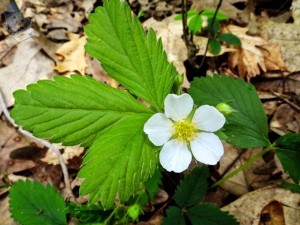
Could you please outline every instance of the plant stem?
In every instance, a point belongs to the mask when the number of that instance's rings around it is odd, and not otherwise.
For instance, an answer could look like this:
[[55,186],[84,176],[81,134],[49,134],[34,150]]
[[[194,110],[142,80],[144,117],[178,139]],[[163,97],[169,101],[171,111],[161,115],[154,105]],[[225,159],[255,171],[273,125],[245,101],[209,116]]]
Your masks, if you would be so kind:
[[232,177],[248,167],[258,159],[262,156],[269,151],[273,150],[274,148],[275,147],[271,144],[268,146],[262,151],[258,153],[252,157],[245,163],[242,165],[237,169],[233,171],[216,182],[212,185],[211,184],[210,188],[213,188],[221,184]]
[[206,46],[205,52],[204,54],[201,62],[199,68],[201,68],[204,62],[208,51],[210,39],[211,33],[212,35],[213,27],[214,23],[216,19],[216,16],[222,4],[223,0],[219,0],[219,2],[217,6],[214,14],[212,20],[211,25],[208,31],[208,40]]
[[120,205],[117,205],[116,207],[106,220],[105,219],[104,224],[108,224],[108,223],[111,219],[113,216],[113,214],[114,216],[120,207]]

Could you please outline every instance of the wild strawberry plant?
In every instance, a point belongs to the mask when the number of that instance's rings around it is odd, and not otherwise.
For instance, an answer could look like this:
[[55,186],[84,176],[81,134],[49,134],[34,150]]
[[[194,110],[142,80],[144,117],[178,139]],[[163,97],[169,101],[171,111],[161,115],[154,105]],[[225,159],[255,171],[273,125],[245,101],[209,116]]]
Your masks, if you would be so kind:
[[[192,82],[187,94],[181,94],[182,77],[168,60],[161,41],[157,39],[155,33],[151,28],[146,34],[137,17],[133,16],[127,3],[116,0],[105,0],[103,6],[98,8],[89,17],[89,24],[84,27],[88,40],[86,52],[100,61],[107,74],[121,84],[126,90],[115,89],[88,76],[72,75],[68,78],[57,76],[52,80],[43,80],[27,86],[26,90],[19,90],[14,93],[15,103],[11,115],[20,126],[33,133],[36,137],[45,138],[54,143],[61,143],[65,145],[78,145],[89,147],[77,177],[85,179],[80,188],[80,195],[89,195],[89,205],[81,206],[71,203],[64,206],[57,194],[49,187],[44,188],[35,183],[27,182],[17,182],[10,191],[10,205],[13,217],[21,224],[35,224],[47,214],[51,218],[42,224],[66,224],[66,213],[77,218],[79,224],[95,223],[104,224],[124,224],[137,220],[142,213],[142,208],[155,194],[161,181],[160,164],[168,171],[182,172],[188,167],[193,157],[207,164],[217,164],[224,151],[220,138],[240,148],[265,147],[258,157],[271,150],[275,151],[282,163],[284,168],[298,185],[300,179],[299,152],[300,134],[289,134],[272,143],[268,139],[267,119],[254,87],[240,79],[235,79],[222,75],[196,79]],[[208,173],[205,167],[201,167],[184,179],[177,189],[174,197],[176,205],[169,208],[164,224],[211,224],[222,223],[216,217],[220,218],[224,225],[239,224],[232,216],[220,211],[214,206],[200,203],[206,191]],[[61,212],[65,206],[68,211]],[[28,193],[28,187],[33,190]],[[240,170],[249,165],[242,166]]]

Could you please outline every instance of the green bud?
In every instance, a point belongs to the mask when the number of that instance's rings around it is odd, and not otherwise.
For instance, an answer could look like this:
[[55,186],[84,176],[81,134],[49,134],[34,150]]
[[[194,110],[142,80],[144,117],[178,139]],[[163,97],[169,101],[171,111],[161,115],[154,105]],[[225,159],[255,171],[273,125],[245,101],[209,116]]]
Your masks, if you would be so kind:
[[181,86],[184,80],[184,76],[183,75],[179,75],[175,77],[175,83],[179,88]]
[[227,104],[225,103],[219,103],[216,107],[216,109],[224,115],[227,116],[234,112],[236,112],[236,110],[235,110]]
[[138,219],[140,214],[144,214],[143,213],[141,206],[139,204],[135,204],[129,207],[127,212],[128,212],[129,217],[133,219],[135,222]]

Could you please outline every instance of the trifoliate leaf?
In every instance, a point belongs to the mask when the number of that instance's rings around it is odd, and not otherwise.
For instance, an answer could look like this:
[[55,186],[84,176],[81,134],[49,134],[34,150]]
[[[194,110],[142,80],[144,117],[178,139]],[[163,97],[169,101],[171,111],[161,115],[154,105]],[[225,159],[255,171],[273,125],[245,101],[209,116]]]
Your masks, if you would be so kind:
[[166,212],[167,216],[163,219],[163,221],[162,225],[186,225],[183,215],[183,214],[180,208],[173,206],[169,208],[168,208]]
[[221,51],[221,45],[219,41],[213,38],[210,38],[209,41],[209,49],[214,55],[218,55]]
[[23,125],[25,129],[32,131],[36,137],[48,138],[53,142],[61,142],[65,145],[72,145],[81,144],[85,146],[91,146],[83,162],[84,166],[79,173],[80,177],[86,178],[80,188],[81,194],[90,194],[90,201],[94,203],[100,199],[105,208],[109,208],[117,195],[121,201],[126,201],[135,191],[141,183],[154,173],[157,162],[157,148],[152,145],[143,131],[143,126],[153,113],[150,109],[140,103],[127,92],[112,88],[89,77],[84,77],[73,74],[70,78],[56,76],[53,81],[40,81],[36,84],[29,85],[26,90],[15,91],[15,106],[11,113],[12,116],[18,124]]
[[162,111],[165,97],[170,91],[172,87],[174,78],[178,74],[174,66],[167,61],[167,56],[163,50],[161,40],[157,40],[154,32],[151,28],[146,35],[140,22],[137,17],[133,16],[127,3],[119,0],[105,0],[103,6],[97,8],[95,13],[92,13],[89,17],[90,24],[85,27],[85,31],[88,37],[87,41],[86,50],[90,55],[98,59],[103,67],[109,75],[125,87],[132,93],[151,104],[158,110]]
[[67,225],[65,210],[65,206],[64,201],[62,197],[58,191],[53,187],[49,185],[45,187],[39,183],[27,180],[25,181],[19,181],[15,182],[9,192],[9,203],[10,209],[13,219],[23,225],[37,225],[41,224],[46,225]]
[[218,38],[223,41],[231,45],[234,45],[241,46],[241,40],[235,35],[228,33],[225,33],[218,35]]
[[225,102],[237,111],[229,115],[226,119],[227,123],[225,124],[223,132],[228,136],[227,142],[235,145],[241,148],[249,148],[260,147],[269,145],[268,136],[268,130],[267,119],[263,108],[259,98],[253,85],[245,83],[241,78],[235,79],[222,75],[216,75],[212,77],[197,78],[192,82],[189,91],[196,104],[201,105],[207,104],[210,105],[215,106],[220,103]]
[[300,134],[298,133],[288,133],[275,141],[276,146],[275,144],[276,149],[275,152],[279,159],[284,169],[289,175],[292,178],[295,183],[299,185],[300,179],[300,163],[299,165],[300,159]]
[[212,204],[200,204],[188,209],[187,212],[188,219],[190,220],[192,225],[239,225],[239,223],[234,217],[230,215],[226,212],[222,211],[216,206]]
[[197,167],[186,177],[182,180],[175,193],[175,200],[178,205],[182,207],[189,207],[194,205],[200,202],[205,195],[207,188],[208,169],[204,166],[200,167]]
[[[215,14],[215,10],[207,9],[208,10],[203,10],[201,13],[201,15],[205,16],[209,18],[213,18],[214,14]],[[217,12],[216,19],[217,20],[221,21],[222,20],[227,20],[229,17],[226,15],[220,12]]]
[[203,22],[201,17],[198,13],[197,15],[193,16],[190,20],[188,24],[188,27],[190,31],[194,34],[195,34],[199,31],[201,30],[202,26],[202,22]]

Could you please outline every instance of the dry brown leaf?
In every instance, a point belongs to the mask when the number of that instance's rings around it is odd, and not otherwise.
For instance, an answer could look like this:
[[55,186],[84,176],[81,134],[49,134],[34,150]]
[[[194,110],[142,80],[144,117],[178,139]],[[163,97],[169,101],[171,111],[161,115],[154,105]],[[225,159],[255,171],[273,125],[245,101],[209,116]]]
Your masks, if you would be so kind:
[[[257,159],[251,166],[247,168],[243,171],[237,174],[223,183],[221,187],[230,193],[235,195],[240,196],[249,192],[249,190],[261,188],[267,184],[269,179],[272,174],[272,169],[275,169],[275,163],[272,161],[266,163],[262,158]],[[247,161],[254,155],[260,152],[262,149],[258,149],[238,150],[233,146],[226,143],[223,143],[225,151],[224,155],[221,159],[220,164],[219,173],[222,174],[225,172],[230,165],[231,169],[225,174],[228,174],[239,167]],[[236,160],[236,161],[232,166],[231,164]]]
[[7,197],[5,198],[0,200],[0,224],[3,225],[18,225],[18,223],[14,222],[15,221],[11,218],[11,214],[9,210],[9,198]]
[[226,32],[232,33],[240,38],[242,45],[236,52],[230,53],[229,58],[229,64],[233,69],[237,67],[239,75],[243,78],[249,79],[256,76],[261,73],[260,70],[264,72],[272,70],[277,70],[286,71],[287,69],[282,59],[281,52],[280,43],[269,44],[263,39],[261,37],[257,37],[251,36],[247,34],[248,28],[244,28],[232,25],[229,25],[223,29]]
[[[12,63],[5,67],[0,69],[0,88],[2,91],[8,107],[12,106],[14,101],[12,94],[15,90],[19,89],[23,89],[29,84],[34,83],[41,79],[48,79],[52,78],[53,74],[53,70],[51,68],[53,64],[52,60],[45,56],[40,50],[41,49],[33,39],[27,39],[26,41],[19,43]],[[0,113],[2,111],[0,108]]]
[[269,71],[276,70],[287,71],[287,68],[282,58],[281,51],[281,47],[280,43],[274,43],[272,44],[261,46],[261,50],[263,54],[265,61],[266,70]]
[[[84,151],[84,148],[79,146],[72,146],[64,147],[58,144],[52,144],[55,146],[60,149],[63,149],[63,153],[62,155],[66,163],[68,164],[68,160],[71,159],[76,156],[80,156]],[[46,154],[44,158],[43,158],[40,160],[49,164],[57,165],[60,164],[58,160],[57,155],[50,149],[49,149]]]
[[69,71],[77,71],[84,76],[87,65],[85,58],[85,53],[84,46],[86,43],[86,38],[85,36],[79,37],[81,36],[76,34],[70,33],[68,33],[68,38],[69,36],[70,40],[64,44],[56,51],[57,57],[59,59],[62,61],[52,68],[58,71],[59,73],[63,73]]
[[244,28],[232,25],[230,25],[224,28],[225,32],[231,33],[235,35],[240,39],[242,44],[240,48],[236,51],[232,53],[230,53],[229,58],[229,65],[233,68],[237,67],[239,75],[243,78],[246,77],[250,78],[260,74],[260,68],[266,73],[266,68],[263,54],[257,46],[261,46],[267,44],[266,41],[259,37],[255,37],[247,35],[248,28]]
[[299,203],[300,199],[300,195],[292,192],[288,190],[280,188],[269,187],[254,191],[244,195],[237,200],[230,204],[222,208],[222,210],[227,211],[234,216],[239,220],[241,225],[258,225],[261,221],[261,216],[262,212],[266,205],[274,201],[280,203],[283,209],[283,213],[285,220],[285,225],[293,225],[300,224],[300,208]]
[[300,113],[288,104],[281,104],[277,109],[270,123],[270,129],[276,133],[280,135],[284,135],[290,132],[300,133]]
[[261,218],[259,225],[266,225],[266,223],[269,225],[285,225],[285,223],[283,211],[282,204],[277,201],[273,201],[271,202],[263,208],[260,218]]

